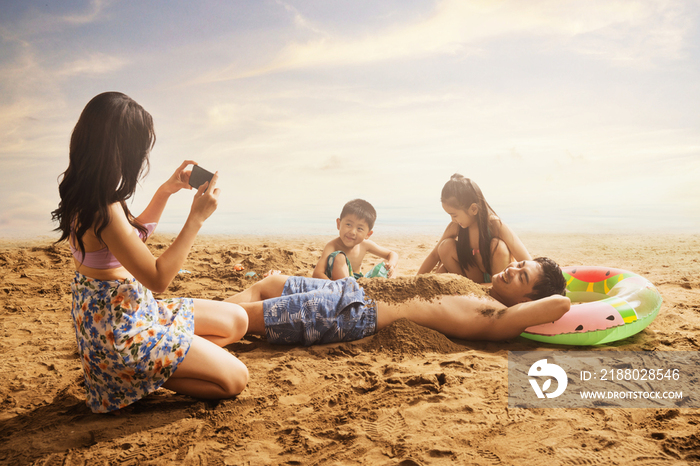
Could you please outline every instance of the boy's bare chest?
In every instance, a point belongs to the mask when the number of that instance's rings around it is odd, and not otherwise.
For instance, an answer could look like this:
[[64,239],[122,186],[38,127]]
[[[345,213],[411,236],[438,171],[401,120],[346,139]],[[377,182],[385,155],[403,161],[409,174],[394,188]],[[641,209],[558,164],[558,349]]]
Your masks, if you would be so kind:
[[362,245],[357,245],[351,248],[343,247],[339,248],[346,256],[355,272],[359,272],[362,262],[363,258],[366,253],[365,249],[360,246]]

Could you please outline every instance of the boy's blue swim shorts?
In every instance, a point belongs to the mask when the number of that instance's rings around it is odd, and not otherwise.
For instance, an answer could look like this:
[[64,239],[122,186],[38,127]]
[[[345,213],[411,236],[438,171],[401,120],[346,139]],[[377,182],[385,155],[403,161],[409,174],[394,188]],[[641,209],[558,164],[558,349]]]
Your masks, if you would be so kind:
[[371,299],[366,298],[363,290],[352,277],[335,281],[295,276],[291,276],[285,283],[281,297],[263,301],[263,313],[266,335],[269,342],[275,344],[302,344],[306,346],[317,344],[359,340],[376,332],[377,315],[376,304]]

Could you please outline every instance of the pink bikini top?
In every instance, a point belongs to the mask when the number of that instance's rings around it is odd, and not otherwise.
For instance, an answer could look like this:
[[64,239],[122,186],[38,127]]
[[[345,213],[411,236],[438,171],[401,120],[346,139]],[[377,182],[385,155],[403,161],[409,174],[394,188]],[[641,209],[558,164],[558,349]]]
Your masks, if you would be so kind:
[[[83,258],[82,253],[74,247],[71,241],[69,241],[69,247],[75,259],[82,263],[84,266],[96,269],[108,269],[121,267],[121,263],[116,258],[106,247],[97,251],[86,252]],[[147,223],[143,225],[147,230],[146,238],[151,236],[157,225],[157,223]],[[143,239],[145,239],[139,230],[135,229]]]

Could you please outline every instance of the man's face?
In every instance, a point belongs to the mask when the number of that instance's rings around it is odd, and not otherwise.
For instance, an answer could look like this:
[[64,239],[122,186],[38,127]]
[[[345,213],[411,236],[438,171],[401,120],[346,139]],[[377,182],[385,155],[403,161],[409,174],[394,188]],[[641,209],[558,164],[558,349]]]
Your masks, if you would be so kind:
[[360,243],[371,236],[372,232],[369,228],[367,222],[359,218],[352,214],[336,220],[339,232],[339,236],[341,240],[346,247],[351,248]]
[[503,271],[492,276],[492,289],[497,299],[507,306],[510,306],[527,301],[532,301],[526,296],[532,293],[535,284],[542,276],[543,272],[540,264],[531,260],[526,261],[513,262]]

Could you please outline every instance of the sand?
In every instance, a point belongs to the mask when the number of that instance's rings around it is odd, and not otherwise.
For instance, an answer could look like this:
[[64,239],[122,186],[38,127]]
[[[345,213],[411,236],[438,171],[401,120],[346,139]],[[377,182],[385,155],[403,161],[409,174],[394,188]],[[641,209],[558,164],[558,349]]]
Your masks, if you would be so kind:
[[[70,280],[73,274],[66,246],[53,247],[48,240],[0,243],[0,464],[290,464],[398,464],[407,465],[450,464],[504,465],[515,464],[596,464],[643,465],[700,463],[700,409],[509,409],[507,405],[507,351],[565,349],[520,338],[498,343],[457,341],[403,320],[362,341],[305,348],[270,345],[263,338],[249,337],[227,348],[249,366],[251,378],[247,389],[237,398],[216,402],[197,400],[162,389],[116,414],[94,415],[84,404],[82,376],[70,313]],[[658,317],[647,329],[631,338],[592,350],[599,351],[697,351],[700,347],[700,236],[600,236],[520,235],[533,255],[548,255],[563,265],[602,265],[636,271],[656,284],[665,300]],[[198,240],[181,273],[164,295],[220,299],[247,287],[270,267],[295,275],[310,275],[327,238],[205,237]],[[400,253],[399,276],[413,276],[438,237],[382,237],[379,230],[372,239]],[[156,255],[172,241],[172,235],[156,235],[149,244]],[[367,270],[378,261],[368,259],[362,269]],[[233,271],[235,263],[243,263],[245,271]],[[258,277],[246,279],[245,272],[255,271]]]

